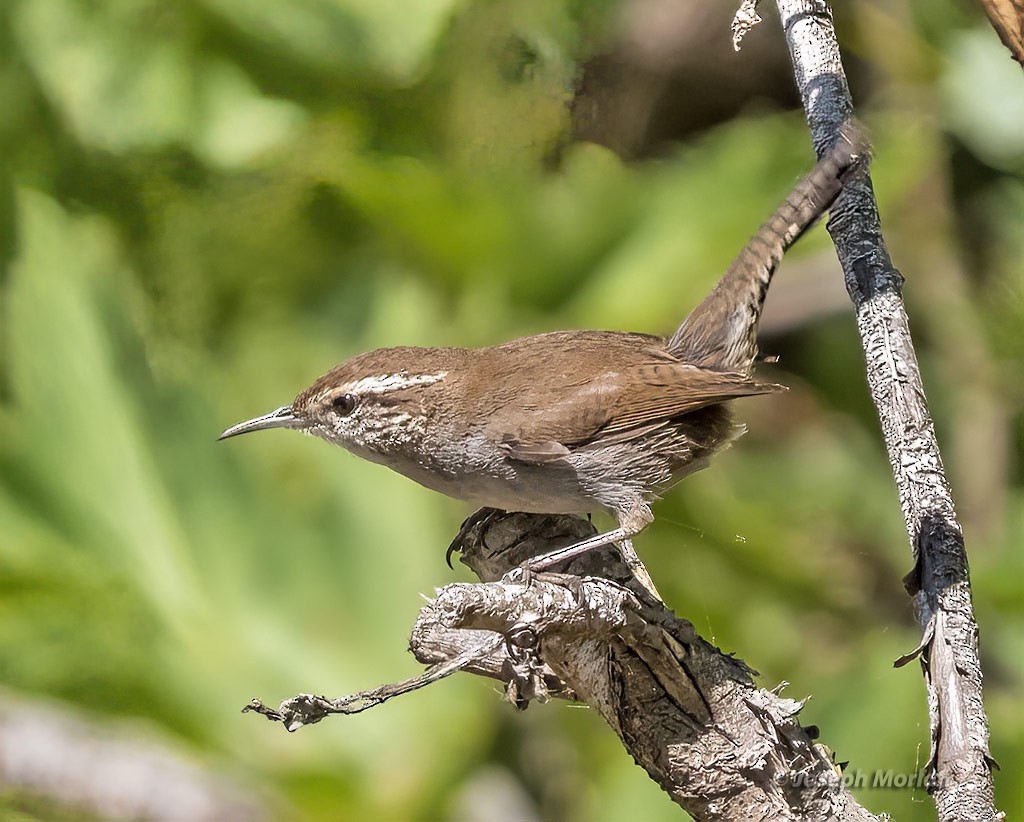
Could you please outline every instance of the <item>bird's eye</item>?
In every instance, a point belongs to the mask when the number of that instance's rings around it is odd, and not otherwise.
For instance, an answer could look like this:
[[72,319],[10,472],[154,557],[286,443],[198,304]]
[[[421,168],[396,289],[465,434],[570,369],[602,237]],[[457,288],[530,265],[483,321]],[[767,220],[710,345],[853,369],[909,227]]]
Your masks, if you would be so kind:
[[355,395],[351,394],[342,394],[334,397],[331,401],[332,408],[340,414],[345,415],[351,414],[355,408],[357,403],[357,399]]

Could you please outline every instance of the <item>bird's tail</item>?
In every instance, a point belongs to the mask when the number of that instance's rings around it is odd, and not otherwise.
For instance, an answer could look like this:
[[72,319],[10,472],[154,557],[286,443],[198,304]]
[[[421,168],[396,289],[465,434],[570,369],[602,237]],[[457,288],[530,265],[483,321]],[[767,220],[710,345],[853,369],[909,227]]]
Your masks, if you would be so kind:
[[669,350],[686,362],[712,369],[743,372],[751,369],[758,353],[756,340],[758,324],[767,290],[774,272],[784,253],[834,202],[847,179],[868,160],[869,147],[861,126],[851,120],[844,124],[835,145],[793,190],[779,208],[759,229],[735,259],[712,291],[686,318],[669,341]]

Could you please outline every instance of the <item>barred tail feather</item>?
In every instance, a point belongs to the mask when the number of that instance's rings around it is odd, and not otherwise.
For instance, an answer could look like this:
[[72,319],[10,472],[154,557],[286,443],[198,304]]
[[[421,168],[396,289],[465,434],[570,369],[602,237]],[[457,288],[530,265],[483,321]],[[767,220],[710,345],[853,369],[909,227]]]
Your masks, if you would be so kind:
[[786,250],[834,203],[847,179],[866,162],[869,150],[863,131],[855,121],[848,121],[842,128],[836,144],[792,191],[782,204],[750,240],[709,295],[689,314],[669,341],[669,350],[685,362],[717,370],[749,372],[757,356],[757,328],[767,290],[777,266]]

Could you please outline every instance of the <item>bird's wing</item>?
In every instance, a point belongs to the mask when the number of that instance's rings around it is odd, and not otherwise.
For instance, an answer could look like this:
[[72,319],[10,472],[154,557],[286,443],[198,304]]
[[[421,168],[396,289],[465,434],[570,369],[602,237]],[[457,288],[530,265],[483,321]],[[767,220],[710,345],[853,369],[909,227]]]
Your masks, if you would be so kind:
[[613,408],[609,409],[609,421],[596,434],[604,436],[646,426],[671,419],[702,408],[737,398],[788,390],[782,385],[755,382],[746,374],[711,370],[684,364],[655,363],[640,366],[629,374],[621,387]]
[[754,382],[747,374],[716,371],[676,362],[649,360],[618,371],[609,371],[596,379],[563,390],[546,404],[541,397],[523,398],[524,407],[517,430],[502,432],[497,438],[507,450],[510,460],[536,464],[557,461],[597,440],[613,437],[618,441],[626,440],[672,419],[710,405],[736,398],[786,390],[784,386]]

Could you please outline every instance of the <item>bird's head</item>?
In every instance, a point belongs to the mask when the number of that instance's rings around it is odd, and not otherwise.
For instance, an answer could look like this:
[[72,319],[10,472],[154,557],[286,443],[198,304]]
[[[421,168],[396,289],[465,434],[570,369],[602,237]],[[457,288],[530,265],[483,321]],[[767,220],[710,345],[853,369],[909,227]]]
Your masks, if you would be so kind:
[[381,456],[415,435],[427,422],[428,394],[438,389],[448,375],[446,361],[452,358],[447,349],[390,348],[368,352],[343,362],[297,395],[291,404],[227,428],[218,438],[225,439],[246,433],[274,428],[290,428],[317,436],[370,459]]

